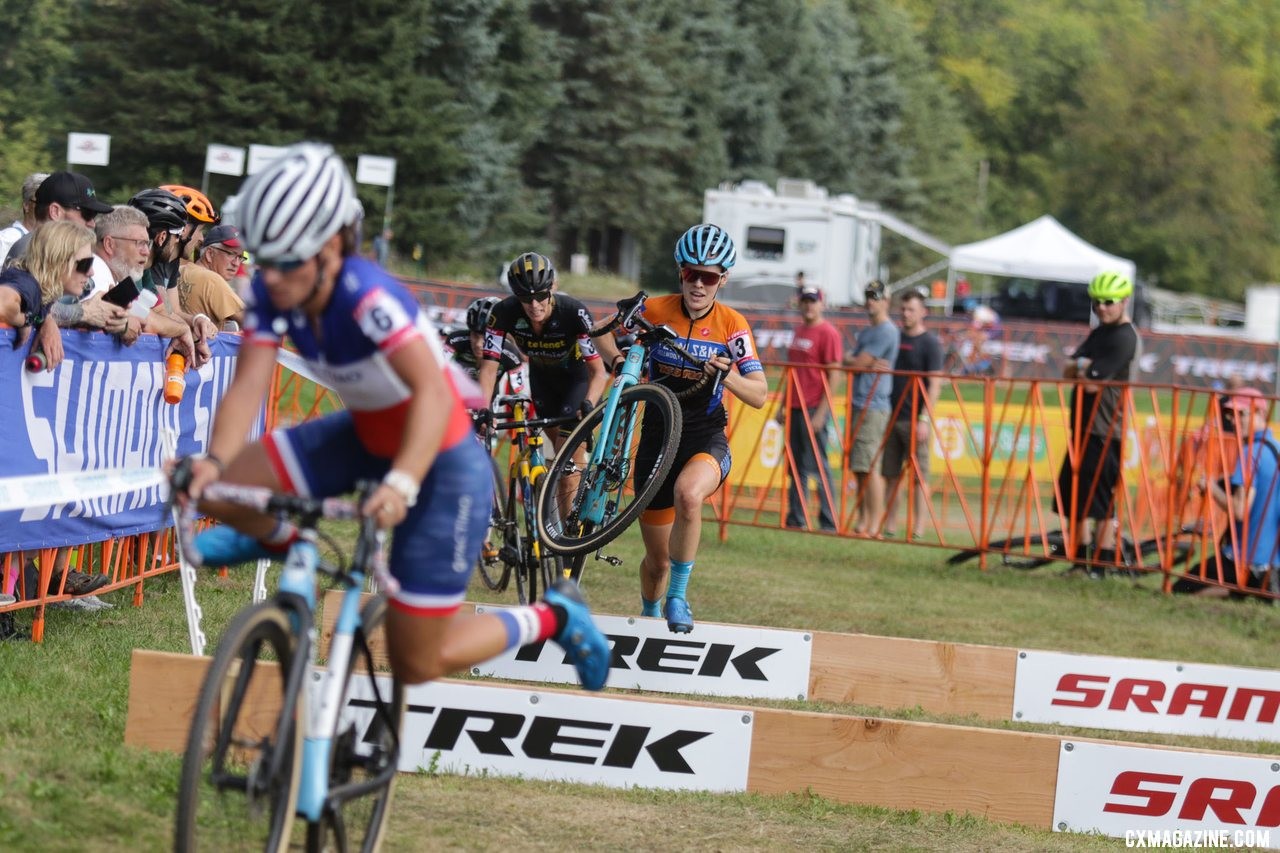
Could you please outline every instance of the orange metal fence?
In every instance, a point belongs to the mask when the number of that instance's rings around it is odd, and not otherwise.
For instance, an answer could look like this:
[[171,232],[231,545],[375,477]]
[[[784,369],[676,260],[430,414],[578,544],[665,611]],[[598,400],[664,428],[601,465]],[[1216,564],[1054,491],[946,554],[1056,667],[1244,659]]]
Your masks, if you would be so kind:
[[[1224,546],[1235,554],[1252,553],[1259,564],[1277,562],[1275,541],[1248,544],[1262,536],[1274,540],[1273,530],[1251,530],[1251,515],[1194,488],[1201,480],[1211,483],[1228,480],[1243,455],[1243,486],[1260,515],[1280,506],[1280,477],[1264,475],[1277,466],[1254,465],[1256,459],[1272,452],[1265,443],[1223,428],[1223,401],[1217,392],[1158,385],[1119,385],[1124,418],[1099,438],[1104,448],[1115,447],[1121,461],[1112,521],[1100,524],[1097,550],[1089,550],[1083,524],[1063,520],[1056,507],[1079,508],[1101,494],[1100,468],[1085,466],[1084,437],[1097,411],[1072,406],[1073,382],[943,376],[937,401],[929,400],[926,377],[915,375],[892,415],[919,416],[926,422],[911,438],[898,486],[891,489],[867,536],[957,550],[956,563],[972,555],[985,567],[992,556],[1023,568],[1057,560],[1108,572],[1162,572],[1166,591],[1180,578],[1202,579],[1222,562]],[[735,469],[711,509],[724,537],[730,524],[784,527],[789,498],[788,486],[801,470],[797,454],[810,452],[807,444],[786,441],[796,417],[808,441],[816,441],[809,412],[775,396],[759,411],[730,400],[730,433]],[[835,536],[858,537],[853,523],[861,496],[848,466],[852,446],[864,424],[852,411],[847,370],[836,388],[824,389],[836,427],[828,439],[830,481],[822,474],[806,486],[802,520],[813,531],[823,497],[838,510]],[[1276,597],[1276,571],[1254,576],[1242,560],[1221,586],[1256,595]],[[883,463],[889,431],[869,439],[875,446],[873,466]],[[1059,470],[1065,463],[1078,485],[1063,495],[1058,484]],[[783,379],[790,366],[770,364],[770,379]],[[893,503],[902,504],[895,517],[904,524],[889,529]],[[927,495],[917,515],[915,493],[923,488]],[[880,373],[877,382],[892,382],[892,373]],[[781,405],[782,424],[771,427]]]
[[[1114,428],[1104,439],[1118,446],[1121,463],[1113,520],[1099,537],[1099,549],[1088,550],[1079,524],[1062,524],[1055,507],[1064,500],[1056,481],[1064,458],[1078,480],[1075,501],[1090,500],[1098,488],[1097,471],[1082,469],[1081,436],[1094,413],[1071,407],[1071,382],[945,376],[936,402],[928,398],[925,377],[914,376],[893,417],[901,412],[927,420],[927,427],[911,435],[901,476],[864,536],[955,550],[954,563],[973,557],[985,568],[991,558],[1022,567],[1057,561],[1111,571],[1161,573],[1166,592],[1181,578],[1236,592],[1278,598],[1275,571],[1254,577],[1243,560],[1221,582],[1213,578],[1213,565],[1222,565],[1224,547],[1243,554],[1260,531],[1251,530],[1249,516],[1192,488],[1202,479],[1212,483],[1230,478],[1238,460],[1264,452],[1252,438],[1223,430],[1221,400],[1216,392],[1163,385],[1133,385],[1123,388],[1123,431]],[[865,420],[852,417],[848,370],[835,387],[825,388],[835,430],[812,423],[808,413],[774,394],[763,410],[750,409],[729,398],[733,473],[708,507],[723,539],[734,524],[782,528],[788,503],[787,490],[800,464],[786,437],[795,416],[811,442],[817,427],[830,437],[829,474],[808,485],[801,515],[805,527],[816,528],[818,489],[828,498],[837,518],[833,536],[854,538],[859,496],[847,464],[853,442],[861,436]],[[105,592],[132,586],[134,606],[142,604],[146,579],[178,568],[169,533],[165,530],[69,548],[73,568],[110,576]],[[26,554],[38,568],[38,577],[29,575],[19,554],[0,555],[4,590],[15,587],[20,600],[0,610],[33,609],[32,639],[43,638],[45,607],[69,597],[55,571],[57,551],[50,549]],[[337,409],[341,402],[330,392],[281,367],[274,379],[268,425],[294,423]],[[1265,507],[1280,506],[1280,476],[1263,483],[1246,464],[1243,488]],[[888,432],[873,437],[875,466],[882,465]],[[766,364],[772,388],[791,367]],[[899,527],[886,528],[896,502]],[[892,383],[893,375],[883,371],[875,381]],[[915,494],[927,490],[918,512]],[[1269,543],[1266,562],[1277,561]],[[774,419],[781,404],[782,423]]]

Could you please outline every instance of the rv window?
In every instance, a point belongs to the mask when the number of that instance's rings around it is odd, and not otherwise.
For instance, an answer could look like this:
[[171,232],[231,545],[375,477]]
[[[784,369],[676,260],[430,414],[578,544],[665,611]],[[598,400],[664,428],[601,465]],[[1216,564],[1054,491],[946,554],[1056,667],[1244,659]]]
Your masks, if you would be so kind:
[[785,229],[749,226],[747,232],[746,258],[762,260],[781,260],[783,256],[785,233]]

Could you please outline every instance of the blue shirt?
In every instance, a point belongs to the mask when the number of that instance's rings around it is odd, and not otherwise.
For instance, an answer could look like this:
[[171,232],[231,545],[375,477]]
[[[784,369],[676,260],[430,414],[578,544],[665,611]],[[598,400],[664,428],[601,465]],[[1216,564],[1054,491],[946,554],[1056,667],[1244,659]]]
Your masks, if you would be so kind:
[[[855,374],[852,404],[854,408],[889,411],[891,407],[891,392],[894,378],[887,373],[872,370]],[[861,330],[857,335],[853,355],[867,353],[878,359],[886,361],[892,367],[896,362],[899,347],[900,333],[898,327],[887,319],[880,323]]]
[[[1241,520],[1236,521],[1235,542],[1249,553],[1248,565],[1262,569],[1280,564],[1277,553],[1277,534],[1280,527],[1280,479],[1277,475],[1280,467],[1280,458],[1275,438],[1266,428],[1244,441],[1241,456],[1230,479],[1232,487],[1246,486],[1245,470],[1247,465],[1253,469],[1247,486],[1255,493],[1248,507],[1247,525]],[[1233,542],[1229,536],[1223,548],[1223,554],[1235,562]]]

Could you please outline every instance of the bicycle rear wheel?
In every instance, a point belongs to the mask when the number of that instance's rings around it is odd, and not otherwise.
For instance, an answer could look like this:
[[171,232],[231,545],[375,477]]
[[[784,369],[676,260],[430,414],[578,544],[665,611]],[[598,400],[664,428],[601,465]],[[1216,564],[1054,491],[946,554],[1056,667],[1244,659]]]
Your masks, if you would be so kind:
[[482,581],[488,589],[501,592],[507,588],[511,574],[511,565],[502,559],[501,550],[505,537],[505,525],[507,518],[507,504],[509,496],[500,468],[496,460],[491,459],[494,490],[490,524],[486,540],[486,550],[492,551],[488,557],[483,551],[477,561],[477,568]]
[[288,613],[271,600],[243,609],[228,626],[207,671],[195,709],[182,768],[175,825],[175,849],[179,851],[243,849],[287,850],[297,797],[302,746],[305,691],[301,679],[291,690],[287,680],[297,650]]
[[[574,429],[562,444],[538,495],[542,541],[554,552],[569,557],[600,548],[618,536],[648,505],[670,470],[681,437],[682,418],[677,397],[667,388],[653,384],[641,384],[624,389],[620,394],[615,428],[610,435],[602,435],[605,406],[599,406]],[[604,458],[599,465],[590,461],[591,449],[604,443]],[[649,441],[649,451],[642,460],[638,454],[642,430]],[[559,496],[564,482],[571,483],[563,489],[573,495],[567,502]]]
[[[307,851],[349,850],[374,851],[380,844],[389,814],[400,751],[400,732],[405,710],[405,698],[402,683],[393,677],[377,678],[367,642],[362,643],[358,634],[354,642],[340,707],[344,708],[333,743],[329,775],[329,798],[321,821],[307,825]],[[375,635],[385,620],[387,598],[379,594],[363,607],[360,632],[367,639]]]

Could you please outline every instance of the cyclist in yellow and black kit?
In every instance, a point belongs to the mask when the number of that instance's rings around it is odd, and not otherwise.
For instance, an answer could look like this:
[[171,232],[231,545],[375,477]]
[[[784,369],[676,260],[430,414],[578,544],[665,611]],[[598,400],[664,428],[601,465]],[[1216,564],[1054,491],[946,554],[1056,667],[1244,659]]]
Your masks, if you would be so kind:
[[[668,325],[680,336],[679,344],[707,364],[701,371],[669,347],[657,347],[651,356],[649,379],[679,392],[697,384],[703,371],[719,375],[701,392],[682,403],[683,427],[674,463],[664,483],[639,519],[646,552],[640,568],[643,616],[665,616],[671,632],[689,633],[695,624],[685,594],[700,540],[702,503],[719,489],[732,465],[726,432],[727,416],[722,400],[725,390],[755,409],[763,406],[769,389],[748,323],[739,312],[715,300],[736,260],[736,249],[729,235],[713,224],[700,224],[689,229],[676,244],[675,255],[681,284],[680,293],[648,299],[643,314],[654,325]],[[659,437],[642,430],[636,470],[647,471],[660,446]]]
[[[507,280],[513,294],[492,306],[477,380],[486,399],[492,399],[500,359],[508,339],[513,340],[528,359],[530,394],[538,416],[551,418],[585,414],[594,408],[609,377],[589,334],[593,324],[590,312],[579,300],[556,291],[557,275],[551,260],[537,253],[526,253],[515,259],[507,269]],[[547,436],[556,448],[560,442],[560,429],[547,429]]]

